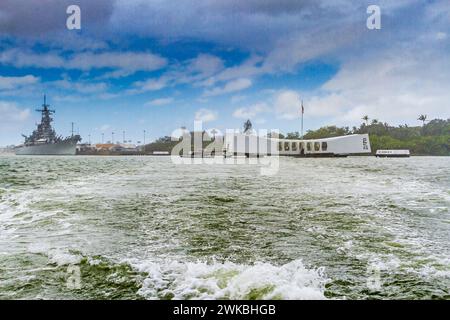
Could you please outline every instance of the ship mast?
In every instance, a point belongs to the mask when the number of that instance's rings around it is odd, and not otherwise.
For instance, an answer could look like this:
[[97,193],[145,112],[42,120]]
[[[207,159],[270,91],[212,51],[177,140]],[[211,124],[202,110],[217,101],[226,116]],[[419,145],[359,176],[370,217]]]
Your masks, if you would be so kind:
[[[56,110],[51,110],[47,108],[51,105],[46,104],[46,96],[44,93],[44,104],[42,105],[43,109],[36,109],[36,111],[41,112],[42,112],[43,117],[45,115],[49,115],[56,112],[54,111]],[[51,120],[53,120],[52,118]]]
[[52,120],[54,119],[50,115],[55,113],[55,110],[53,110],[49,109],[49,105],[46,102],[46,96],[44,93],[44,104],[42,105],[42,109],[38,109],[35,111],[40,112],[41,112],[42,115],[41,122],[38,126],[37,130],[35,131],[34,140],[40,139],[44,139],[48,142],[54,141],[53,140],[57,137],[55,137],[55,133],[51,125]]

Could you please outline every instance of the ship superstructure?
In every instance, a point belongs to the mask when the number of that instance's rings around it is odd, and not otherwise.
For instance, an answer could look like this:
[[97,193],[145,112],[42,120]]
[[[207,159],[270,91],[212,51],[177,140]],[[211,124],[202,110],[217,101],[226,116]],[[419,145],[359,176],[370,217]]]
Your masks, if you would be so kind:
[[37,126],[37,127],[30,136],[22,135],[25,139],[24,144],[16,148],[16,155],[76,155],[76,144],[81,141],[81,137],[78,135],[74,135],[72,130],[72,135],[65,138],[57,135],[51,124],[53,120],[52,115],[55,111],[48,108],[50,107],[46,102],[46,97],[44,94],[44,103],[41,109],[35,110],[42,113],[41,122]]

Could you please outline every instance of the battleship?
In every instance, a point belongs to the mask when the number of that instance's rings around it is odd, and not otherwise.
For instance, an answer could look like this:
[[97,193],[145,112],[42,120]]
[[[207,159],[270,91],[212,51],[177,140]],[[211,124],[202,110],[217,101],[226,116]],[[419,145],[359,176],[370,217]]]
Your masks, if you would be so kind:
[[73,128],[72,131],[72,135],[68,137],[64,138],[61,136],[57,136],[55,130],[52,128],[51,123],[54,119],[50,116],[55,113],[55,110],[51,110],[46,102],[46,97],[44,94],[44,104],[42,105],[42,109],[35,110],[42,113],[41,123],[37,125],[37,129],[29,136],[21,135],[25,138],[25,142],[21,145],[15,148],[15,155],[75,155],[77,143],[81,141],[81,136],[73,134]]

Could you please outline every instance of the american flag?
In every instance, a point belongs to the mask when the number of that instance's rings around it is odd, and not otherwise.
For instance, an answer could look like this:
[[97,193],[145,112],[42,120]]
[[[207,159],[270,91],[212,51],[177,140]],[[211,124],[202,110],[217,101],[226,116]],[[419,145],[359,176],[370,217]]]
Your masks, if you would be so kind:
[[303,101],[302,99],[301,108],[301,113],[304,114],[304,110]]

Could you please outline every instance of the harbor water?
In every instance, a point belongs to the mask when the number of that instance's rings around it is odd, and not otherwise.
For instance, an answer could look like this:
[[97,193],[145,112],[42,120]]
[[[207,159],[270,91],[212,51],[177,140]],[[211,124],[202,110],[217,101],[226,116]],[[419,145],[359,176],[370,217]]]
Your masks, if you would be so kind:
[[359,157],[319,159],[281,158],[278,173],[271,176],[260,175],[260,166],[252,164],[230,165],[175,165],[169,157],[68,157],[0,156],[0,299],[450,299],[450,160],[444,157],[415,157],[404,159],[379,159],[372,157]]

